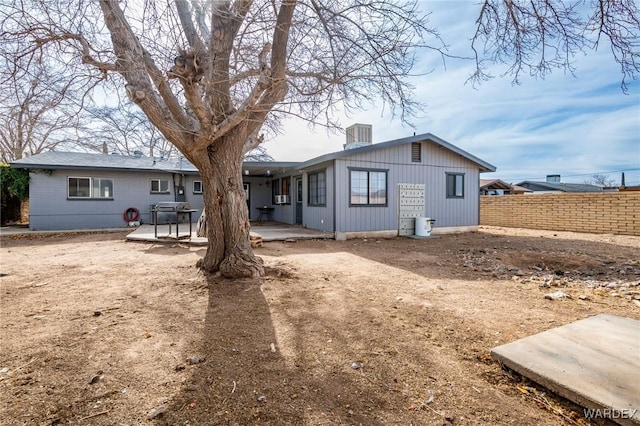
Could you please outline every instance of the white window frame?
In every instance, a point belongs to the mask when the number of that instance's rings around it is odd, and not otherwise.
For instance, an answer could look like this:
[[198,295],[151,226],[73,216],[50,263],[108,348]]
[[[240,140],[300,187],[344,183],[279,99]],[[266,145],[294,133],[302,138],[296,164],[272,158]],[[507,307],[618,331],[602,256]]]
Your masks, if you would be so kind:
[[[69,199],[91,199],[91,192],[92,186],[91,177],[83,176],[67,176],[67,195]],[[82,180],[86,180],[88,183],[87,188],[88,186],[88,193],[85,195],[79,196],[81,195],[72,195],[70,189],[70,179]],[[77,183],[76,185],[76,192],[77,190]]]
[[[85,200],[92,199],[113,200],[114,198],[113,191],[114,193],[114,179],[101,177],[102,178],[96,178],[88,176],[67,176],[67,198],[76,200],[77,199],[81,199]],[[88,181],[88,194],[80,196],[76,195],[72,195],[70,191],[70,179],[83,180]],[[102,181],[107,181],[111,182],[111,193],[106,197],[100,196],[100,191],[96,194],[94,190],[94,187],[97,182],[99,188]]]
[[[193,183],[192,187],[193,189],[193,194],[202,194],[203,192],[202,181],[200,180],[194,180]],[[196,189],[196,184],[199,184],[199,190]]]
[[[149,191],[153,194],[165,194],[170,193],[169,180],[167,179],[151,179],[151,191]],[[166,184],[166,190],[162,190],[162,183],[165,182]],[[154,182],[157,183],[157,190],[154,190]]]
[[[91,198],[96,199],[113,199],[113,189],[114,185],[113,183],[113,179],[107,178],[91,178]],[[101,191],[99,190],[97,195],[95,192],[96,182],[99,189],[102,187],[102,181],[107,181],[111,182],[110,189],[111,187],[111,193],[107,196],[101,196]]]

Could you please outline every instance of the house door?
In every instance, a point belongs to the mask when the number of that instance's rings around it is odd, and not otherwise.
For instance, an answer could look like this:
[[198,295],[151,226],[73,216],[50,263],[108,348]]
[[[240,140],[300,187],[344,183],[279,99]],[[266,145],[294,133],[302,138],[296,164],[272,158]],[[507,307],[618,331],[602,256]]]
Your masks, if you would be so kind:
[[301,225],[302,225],[303,221],[302,199],[303,195],[303,190],[302,179],[303,178],[299,177],[295,179],[295,197],[296,195],[295,204],[295,223]]

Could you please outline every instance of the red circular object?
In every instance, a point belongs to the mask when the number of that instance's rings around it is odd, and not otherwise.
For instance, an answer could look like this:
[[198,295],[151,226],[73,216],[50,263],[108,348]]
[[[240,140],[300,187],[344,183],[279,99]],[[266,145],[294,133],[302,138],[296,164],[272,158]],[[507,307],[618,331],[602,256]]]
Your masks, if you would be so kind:
[[140,215],[138,209],[131,207],[126,209],[123,215],[124,221],[127,222],[137,221]]

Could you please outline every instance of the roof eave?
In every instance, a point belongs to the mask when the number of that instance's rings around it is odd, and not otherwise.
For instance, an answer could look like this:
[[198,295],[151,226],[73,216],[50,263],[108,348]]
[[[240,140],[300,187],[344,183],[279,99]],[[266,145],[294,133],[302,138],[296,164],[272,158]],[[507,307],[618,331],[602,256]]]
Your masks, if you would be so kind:
[[381,143],[368,145],[363,147],[354,148],[327,154],[311,159],[298,165],[297,170],[301,170],[315,165],[334,160],[347,156],[355,154],[361,154],[381,149],[410,143],[414,142],[429,141],[445,148],[475,163],[479,166],[480,173],[491,172],[495,172],[497,168],[491,164],[486,162],[438,137],[429,132],[425,134],[417,135],[393,140]]
[[145,167],[138,168],[116,167],[92,166],[64,165],[24,163],[9,163],[12,168],[36,170],[98,170],[102,171],[133,172],[164,173],[196,174],[199,174],[198,170],[172,169],[144,168]]

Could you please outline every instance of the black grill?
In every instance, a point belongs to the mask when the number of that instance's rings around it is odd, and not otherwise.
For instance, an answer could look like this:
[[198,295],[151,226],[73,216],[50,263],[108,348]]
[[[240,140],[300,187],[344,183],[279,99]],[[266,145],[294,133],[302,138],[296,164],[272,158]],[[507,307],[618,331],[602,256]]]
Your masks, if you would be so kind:
[[[187,238],[191,238],[191,234],[192,230],[191,226],[192,218],[192,213],[198,210],[191,209],[189,203],[185,202],[159,202],[152,208],[153,216],[155,238],[171,238],[176,239]],[[158,236],[158,224],[169,224],[169,231],[168,235]],[[179,223],[189,223],[189,233],[185,235],[181,235],[179,231]],[[175,223],[175,235],[172,235],[172,227]]]
[[160,202],[155,205],[154,209],[158,212],[188,212],[191,208],[188,202]]

